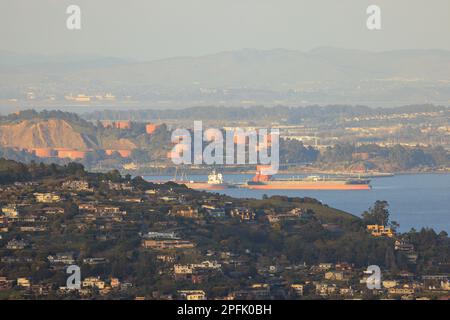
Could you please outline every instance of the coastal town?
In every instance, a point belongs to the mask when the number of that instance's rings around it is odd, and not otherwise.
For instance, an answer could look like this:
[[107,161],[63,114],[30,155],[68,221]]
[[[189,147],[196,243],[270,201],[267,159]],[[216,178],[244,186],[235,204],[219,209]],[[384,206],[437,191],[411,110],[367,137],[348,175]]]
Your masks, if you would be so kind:
[[242,1],[210,0],[58,1],[0,0],[0,302],[4,319],[8,310],[15,317],[85,317],[127,319],[134,316],[169,319],[283,319],[312,317],[383,317],[402,318],[420,317],[441,319],[447,314],[450,297],[450,40],[450,1],[390,0],[326,0]]
[[[25,165],[1,159],[0,214],[0,298],[5,299],[52,299],[59,298],[108,299],[178,299],[195,300],[218,299],[224,300],[247,299],[450,299],[450,241],[446,233],[425,229],[402,234],[387,220],[385,203],[379,202],[361,218],[328,207],[311,198],[266,197],[262,200],[237,199],[213,193],[195,191],[171,182],[158,184],[148,182],[139,177],[122,176],[116,171],[105,173],[87,173],[81,165],[73,163],[63,166],[36,164]],[[80,269],[79,286],[72,287],[68,281],[71,265]],[[369,265],[380,265],[382,278],[374,280]]]

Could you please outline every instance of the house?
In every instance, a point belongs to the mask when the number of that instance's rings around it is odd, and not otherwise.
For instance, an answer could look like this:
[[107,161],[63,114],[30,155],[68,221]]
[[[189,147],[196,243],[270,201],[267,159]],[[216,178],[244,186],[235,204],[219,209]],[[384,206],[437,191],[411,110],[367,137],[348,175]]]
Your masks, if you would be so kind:
[[61,199],[62,198],[58,195],[54,193],[34,193],[35,198],[37,202],[42,203],[55,203],[60,201]]
[[448,281],[441,281],[440,286],[441,284],[441,289],[446,291],[450,291],[450,281],[446,280]]
[[412,244],[410,244],[402,240],[396,240],[394,249],[397,251],[410,252],[414,251],[414,245]]
[[171,255],[157,255],[157,259],[158,261],[167,262],[173,262],[175,261],[175,257]]
[[402,240],[396,240],[394,249],[397,251],[400,251],[405,253],[405,255],[410,263],[414,264],[416,263],[418,258],[418,254],[414,251],[414,245]]
[[392,295],[411,295],[415,293],[415,289],[413,288],[405,287],[401,287],[403,288],[392,288],[388,289],[388,293]]
[[274,212],[267,214],[267,218],[270,223],[276,223],[282,220],[284,221],[287,220],[297,220],[300,218],[308,218],[312,216],[312,212],[301,208],[294,208],[286,213],[278,214]]
[[236,217],[240,219],[242,221],[250,221],[255,220],[256,216],[256,214],[254,211],[247,208],[235,208],[230,211],[231,218],[232,217]]
[[115,183],[111,181],[107,181],[108,187],[110,190],[121,191],[133,191],[133,187],[130,182],[124,183]]
[[297,296],[303,296],[304,292],[304,287],[306,287],[302,284],[291,284],[290,287]]
[[145,239],[181,239],[174,233],[176,232],[153,232],[151,231],[141,237],[143,237]]
[[203,261],[203,262],[196,264],[189,264],[185,265],[177,264],[174,265],[174,271],[175,275],[183,275],[192,274],[201,270],[220,270],[222,264],[218,264],[217,261]]
[[31,287],[31,283],[29,279],[27,278],[17,278],[17,286],[24,288],[29,288]]
[[428,290],[448,290],[445,288],[448,288],[450,283],[447,275],[425,275],[427,276],[422,276],[424,288]]
[[353,269],[353,265],[348,263],[342,262],[343,263],[338,263],[335,265],[335,269],[339,271],[352,271]]
[[161,200],[166,202],[177,201],[178,199],[177,197],[171,196],[164,196],[160,198]]
[[409,262],[413,264],[417,263],[418,255],[414,250],[414,245],[408,243],[404,241],[399,241],[398,239],[395,243],[395,250],[398,251],[404,252]]
[[133,284],[129,282],[125,282],[121,283],[121,289],[123,290],[127,290],[133,287]]
[[101,295],[108,295],[111,291],[112,288],[110,286],[106,286],[102,289],[99,289],[100,296]]
[[218,270],[221,268],[221,264],[217,263],[217,261],[211,261],[207,260],[197,264],[195,264],[191,265],[195,268],[200,269],[207,269]]
[[201,272],[199,273],[197,273],[190,275],[190,279],[193,285],[194,284],[199,284],[203,283],[208,280],[209,276],[207,273]]
[[339,294],[343,296],[352,296],[354,294],[354,290],[350,287],[346,288],[340,288],[339,290]]
[[97,207],[92,203],[81,203],[78,205],[78,209],[81,211],[96,212],[97,212]]
[[198,218],[200,217],[198,209],[190,207],[185,207],[187,208],[179,208],[172,210],[169,211],[169,215],[170,215],[187,218]]
[[376,225],[367,225],[367,230],[370,231],[372,236],[379,237],[386,236],[391,238],[395,235],[394,234],[393,230],[389,227],[384,226],[375,224]]
[[71,180],[63,182],[62,187],[64,189],[76,191],[88,192],[92,192],[95,190],[92,188],[90,188],[89,184],[87,181],[81,180]]
[[122,211],[119,207],[113,206],[98,206],[96,209],[96,213],[97,213],[100,215],[126,215],[126,211]]
[[5,217],[10,218],[16,218],[19,216],[19,212],[16,205],[14,204],[9,204],[1,209]]
[[0,290],[6,290],[11,289],[13,284],[13,280],[9,280],[5,277],[0,277]]
[[266,216],[269,222],[269,223],[274,224],[279,222],[280,221],[280,217],[278,215],[274,214],[271,214]]
[[294,217],[299,217],[307,213],[307,210],[306,210],[302,208],[295,208],[291,210],[287,212],[287,214]]
[[43,226],[22,226],[18,229],[22,232],[43,232],[47,230],[47,228]]
[[344,272],[342,271],[329,271],[325,273],[325,279],[328,280],[343,281],[344,279]]
[[32,258],[22,257],[16,257],[8,256],[6,257],[1,257],[0,260],[1,262],[9,264],[16,263],[32,263],[34,260]]
[[73,253],[58,253],[55,255],[50,255],[47,257],[48,261],[52,264],[63,264],[70,265],[75,263],[75,259],[74,258]]
[[93,265],[97,265],[106,263],[109,261],[105,258],[104,258],[98,257],[100,258],[84,258],[83,261],[84,264]]
[[35,215],[32,214],[24,216],[17,220],[17,221],[29,223],[35,223],[37,218]]
[[178,293],[181,297],[187,300],[206,300],[206,293],[202,290],[182,290],[178,291]]
[[256,299],[268,299],[270,296],[270,285],[266,283],[255,283],[257,284],[253,284],[250,286],[250,290],[251,296],[252,296]]
[[334,265],[333,263],[319,263],[317,267],[314,269],[317,269],[319,271],[326,271],[332,269]]
[[337,289],[336,285],[335,284],[331,284],[320,283],[316,284],[316,294],[323,296],[331,295],[336,293]]
[[187,249],[194,248],[195,246],[192,242],[185,240],[144,240],[142,244],[143,247],[149,249],[163,250],[166,249]]
[[111,286],[113,289],[118,288],[120,287],[121,283],[119,279],[117,278],[111,278],[110,282]]
[[40,296],[44,296],[49,294],[52,290],[52,285],[50,284],[36,284],[31,286],[31,291],[35,294]]
[[65,211],[64,208],[58,207],[45,207],[47,208],[43,208],[42,210],[44,214],[56,215],[60,215],[64,214]]
[[174,267],[174,273],[176,276],[179,275],[188,275],[193,273],[193,269],[192,265],[181,265],[175,264]]
[[100,277],[87,277],[89,278],[85,278],[82,283],[82,287],[87,288],[95,288],[100,289],[100,290],[105,288],[105,282],[101,280],[100,281]]
[[225,218],[226,216],[225,209],[221,208],[206,208],[205,210],[207,215],[214,218]]
[[137,203],[143,203],[144,201],[144,199],[140,197],[130,197],[123,199],[126,201],[124,202]]
[[26,241],[22,240],[20,240],[12,239],[7,243],[6,248],[12,250],[21,250],[28,246],[28,244]]
[[386,280],[382,281],[382,284],[384,288],[389,289],[396,287],[398,284],[396,280]]

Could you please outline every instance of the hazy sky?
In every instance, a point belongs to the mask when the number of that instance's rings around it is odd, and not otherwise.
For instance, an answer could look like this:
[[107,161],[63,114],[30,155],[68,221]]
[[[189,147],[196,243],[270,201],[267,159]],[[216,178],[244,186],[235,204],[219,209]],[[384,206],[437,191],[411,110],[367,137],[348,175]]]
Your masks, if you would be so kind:
[[[427,49],[434,48],[450,50],[450,0],[69,0],[0,0],[0,49],[22,53],[59,54],[91,54],[134,58],[146,60],[175,56],[198,55],[245,48],[268,49],[279,48],[307,50],[320,46],[330,46],[378,51],[396,49]],[[82,12],[82,31],[69,31],[66,27],[66,7],[71,4],[80,5]],[[366,27],[366,8],[371,4],[378,4],[382,10],[382,31],[369,31]]]

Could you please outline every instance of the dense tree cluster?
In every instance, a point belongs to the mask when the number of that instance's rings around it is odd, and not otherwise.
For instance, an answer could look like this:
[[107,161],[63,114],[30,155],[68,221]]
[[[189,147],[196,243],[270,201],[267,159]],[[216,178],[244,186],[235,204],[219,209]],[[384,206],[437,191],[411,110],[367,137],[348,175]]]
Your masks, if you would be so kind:
[[344,118],[372,115],[372,116],[402,113],[433,112],[448,111],[448,108],[442,106],[422,105],[417,105],[389,108],[372,108],[365,106],[357,106],[335,105],[322,106],[312,105],[313,106],[297,107],[280,106],[272,107],[257,106],[247,107],[193,107],[184,109],[182,113],[176,109],[165,109],[129,110],[125,111],[113,110],[95,111],[86,115],[86,118],[99,120],[106,119],[143,121],[144,120],[151,121],[154,119],[210,120],[209,119],[215,120],[219,119],[233,121],[283,121],[292,124],[301,124],[311,120],[319,122],[327,121],[332,123]]
[[432,147],[423,147],[419,146],[413,147],[407,147],[400,145],[395,145],[391,147],[384,147],[373,144],[358,146],[347,143],[342,144],[337,144],[328,148],[319,156],[317,160],[324,163],[352,162],[355,154],[367,153],[369,157],[369,161],[383,160],[388,163],[392,167],[398,170],[407,170],[420,167],[431,167],[448,166],[450,161],[450,157],[447,151],[442,146]]

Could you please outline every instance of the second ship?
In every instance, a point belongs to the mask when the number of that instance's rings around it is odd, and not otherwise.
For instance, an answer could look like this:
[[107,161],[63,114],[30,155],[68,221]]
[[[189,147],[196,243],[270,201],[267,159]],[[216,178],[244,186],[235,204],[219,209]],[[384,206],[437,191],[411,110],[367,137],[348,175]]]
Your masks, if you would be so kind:
[[304,178],[275,178],[271,175],[265,174],[262,169],[258,168],[255,176],[250,181],[240,186],[248,189],[265,190],[370,190],[371,188],[369,179],[337,177],[332,178],[316,176],[311,176]]

